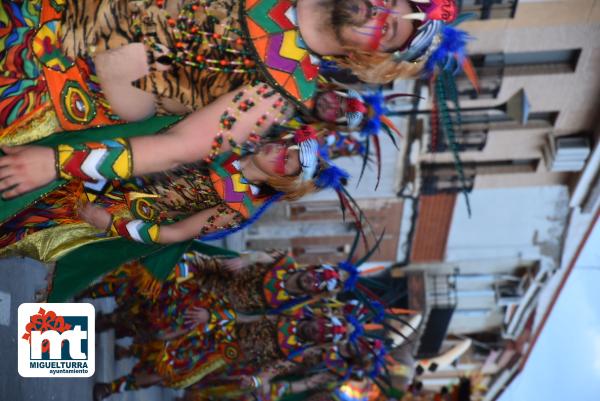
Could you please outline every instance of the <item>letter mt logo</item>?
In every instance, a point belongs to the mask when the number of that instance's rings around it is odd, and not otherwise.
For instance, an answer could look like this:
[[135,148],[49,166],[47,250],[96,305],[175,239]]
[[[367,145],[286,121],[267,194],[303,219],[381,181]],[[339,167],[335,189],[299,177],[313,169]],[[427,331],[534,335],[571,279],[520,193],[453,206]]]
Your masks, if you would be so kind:
[[18,309],[18,328],[19,332],[18,353],[18,372],[23,377],[90,377],[94,374],[95,366],[95,310],[92,304],[84,303],[26,303],[20,305]]

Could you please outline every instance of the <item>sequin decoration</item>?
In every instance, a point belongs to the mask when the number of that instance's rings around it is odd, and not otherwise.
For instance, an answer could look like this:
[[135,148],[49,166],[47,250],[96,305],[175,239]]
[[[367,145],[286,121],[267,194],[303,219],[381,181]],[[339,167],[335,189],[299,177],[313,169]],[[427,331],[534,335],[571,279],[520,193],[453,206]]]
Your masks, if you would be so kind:
[[63,87],[61,95],[62,109],[66,118],[73,123],[82,124],[88,124],[94,117],[96,112],[96,108],[94,103],[90,96],[86,92],[77,81],[67,81]]

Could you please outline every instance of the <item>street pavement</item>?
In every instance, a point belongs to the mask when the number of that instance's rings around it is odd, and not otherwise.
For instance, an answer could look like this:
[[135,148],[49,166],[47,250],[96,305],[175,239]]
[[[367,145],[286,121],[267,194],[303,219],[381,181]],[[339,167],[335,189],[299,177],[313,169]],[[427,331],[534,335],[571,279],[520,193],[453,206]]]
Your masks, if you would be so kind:
[[[96,372],[92,378],[59,379],[55,378],[23,378],[18,374],[17,363],[17,311],[19,304],[27,302],[35,302],[36,291],[46,288],[48,271],[45,265],[29,259],[18,258],[0,259],[0,401],[92,401],[92,389],[95,382],[108,381],[129,372],[135,361],[131,359],[115,362],[114,357],[115,338],[112,331],[96,335]],[[171,390],[154,387],[148,389],[116,395],[107,400],[111,401],[169,401],[174,399],[177,393]],[[97,311],[109,312],[114,306],[114,300],[93,301]]]

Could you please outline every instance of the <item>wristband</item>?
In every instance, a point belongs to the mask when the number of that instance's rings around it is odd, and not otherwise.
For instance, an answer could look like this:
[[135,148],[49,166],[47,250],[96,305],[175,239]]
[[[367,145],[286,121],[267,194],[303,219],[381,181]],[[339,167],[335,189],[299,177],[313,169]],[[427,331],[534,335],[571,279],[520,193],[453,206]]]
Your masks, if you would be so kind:
[[150,222],[139,219],[113,218],[110,228],[110,235],[115,236],[120,236],[134,241],[148,244],[157,243],[159,236],[159,225],[153,222]]
[[252,376],[252,380],[253,382],[254,388],[258,389],[261,387],[262,387],[263,382],[261,378],[257,376]]
[[131,177],[133,167],[131,149],[129,142],[125,139],[121,138],[106,140],[99,142],[90,142],[72,145],[60,144],[55,149],[57,175],[61,178],[69,180],[75,178],[95,182],[104,180],[119,179],[125,179]]

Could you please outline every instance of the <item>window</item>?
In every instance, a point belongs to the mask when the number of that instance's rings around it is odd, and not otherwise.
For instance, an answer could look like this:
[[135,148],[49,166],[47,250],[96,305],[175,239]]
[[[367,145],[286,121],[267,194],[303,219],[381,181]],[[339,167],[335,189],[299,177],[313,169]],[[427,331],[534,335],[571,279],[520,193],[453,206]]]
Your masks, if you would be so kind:
[[464,185],[461,181],[453,163],[423,163],[421,166],[421,173],[422,185],[421,192],[425,195],[433,195],[439,193],[452,193],[461,192],[464,186],[469,193],[472,190],[474,185],[475,179],[478,174],[502,174],[533,173],[536,171],[540,161],[539,159],[518,159],[516,160],[505,160],[489,161],[469,162],[463,163],[463,172],[465,179]]
[[475,178],[475,173],[474,169],[463,166],[463,173],[465,177],[465,183],[462,182],[454,165],[445,163],[422,163],[421,168],[422,185],[421,192],[425,195],[432,195],[440,193],[455,193],[463,191],[465,187],[468,192],[472,190]]
[[524,125],[517,121],[512,120],[511,117],[502,112],[502,105],[495,108],[490,108],[490,112],[480,111],[473,111],[471,112],[467,109],[463,110],[462,117],[462,126],[464,130],[505,130],[543,128],[550,128],[554,126],[559,114],[559,111],[537,112],[530,113],[527,123]]
[[[484,129],[464,129],[456,132],[456,142],[458,151],[482,151],[487,141],[488,131]],[[430,152],[444,152],[449,151],[449,144],[444,136],[442,139],[438,138],[435,143],[430,144]]]
[[472,163],[468,163],[469,166],[475,170],[475,174],[504,174],[527,173],[531,173],[535,172],[540,161],[540,159],[518,159],[514,160],[507,160],[487,161]]
[[556,73],[570,73],[575,72],[581,53],[581,49],[576,48],[574,49],[565,49],[542,51],[514,52],[515,53],[495,53],[475,55],[471,55],[471,60],[479,75],[483,77],[494,76],[501,74],[506,76],[519,75],[526,75]]
[[569,73],[575,73],[582,49],[560,49],[562,50],[539,51],[506,53],[496,53],[473,55],[469,56],[480,80],[480,89],[479,96],[465,75],[458,76],[456,80],[459,96],[464,99],[487,98],[496,98],[500,90],[502,82],[504,76],[539,75]]
[[481,20],[501,18],[513,18],[515,13],[518,0],[457,0],[457,4],[462,12],[470,12],[476,14]]
[[565,49],[563,50],[537,51],[530,52],[508,53],[504,54],[502,61],[505,67],[505,76],[561,73],[571,73],[575,72],[579,59],[581,53],[581,49]]

